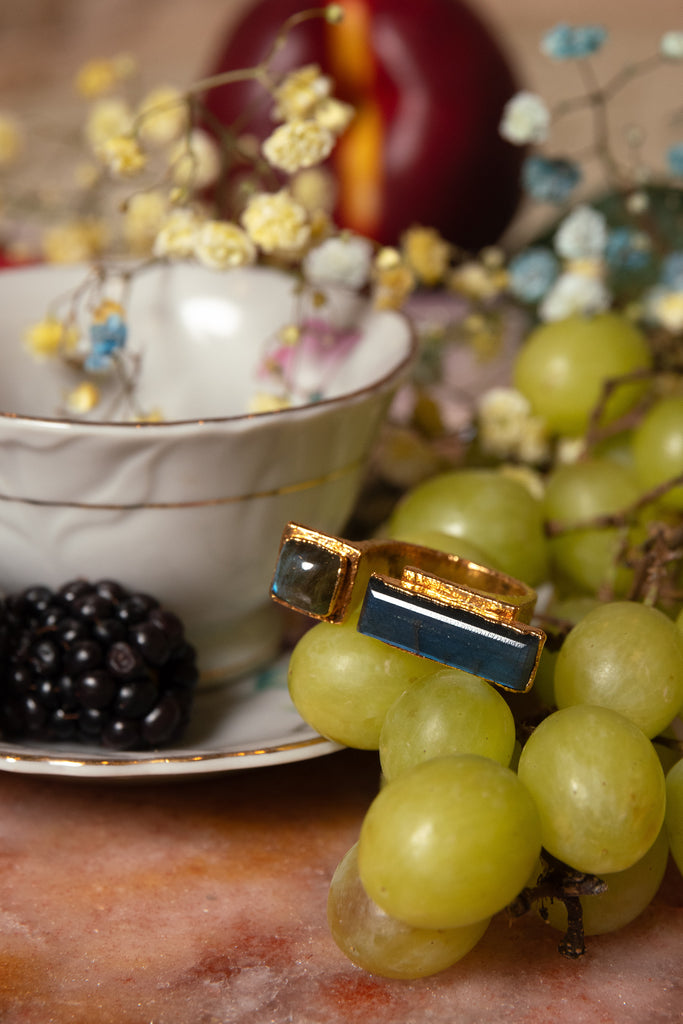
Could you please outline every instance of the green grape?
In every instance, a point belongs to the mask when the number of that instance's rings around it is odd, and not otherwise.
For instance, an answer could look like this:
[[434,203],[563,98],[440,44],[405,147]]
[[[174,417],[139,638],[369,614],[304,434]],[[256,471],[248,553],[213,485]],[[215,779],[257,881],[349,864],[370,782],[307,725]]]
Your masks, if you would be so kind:
[[[643,490],[649,490],[683,473],[683,394],[664,398],[655,403],[634,431],[633,448],[636,475]],[[683,511],[683,483],[667,492],[660,500],[663,505]]]
[[428,547],[464,558],[475,563],[496,569],[500,568],[488,553],[483,550],[479,545],[464,537],[456,536],[439,530],[415,527],[402,529],[400,536],[392,533],[393,538],[406,542]]
[[[533,687],[534,694],[547,708],[556,706],[554,690],[554,675],[559,649],[553,649],[552,644],[546,642],[541,654]],[[567,622],[574,626],[588,612],[600,604],[597,598],[585,595],[552,600],[545,612],[552,619],[557,619],[558,623]],[[557,633],[559,626],[544,618],[542,624],[549,637]]]
[[[669,847],[665,829],[661,829],[655,841],[648,851],[632,866],[622,871],[602,874],[601,878],[607,885],[607,890],[602,893],[580,897],[583,913],[583,930],[586,935],[596,935],[618,930],[633,921],[651,903],[661,884],[667,866]],[[546,906],[548,923],[564,932],[567,927],[566,907],[561,901],[556,900]]]
[[[575,316],[541,325],[530,333],[517,358],[514,368],[514,384],[530,402],[534,413],[545,420],[551,432],[571,437],[584,435],[592,413],[601,399],[605,382],[635,371],[650,369],[651,353],[645,337],[633,323],[620,314],[611,312],[591,317]],[[644,385],[638,382],[621,385],[612,392],[605,406],[601,423],[611,422],[630,409],[642,394]]]
[[672,620],[655,608],[636,602],[617,601],[603,604],[588,612],[567,636],[557,658],[554,684],[555,698],[559,708],[582,704],[599,705],[619,712],[637,725],[650,739],[668,726],[676,716],[683,702],[683,637]]
[[593,449],[593,453],[596,457],[610,460],[620,465],[634,474],[635,470],[633,447],[633,431],[629,429],[621,431],[598,442]]
[[436,530],[472,542],[482,549],[498,569],[535,586],[547,577],[547,551],[540,504],[521,483],[496,470],[476,469],[461,469],[440,474],[422,483],[406,494],[395,510],[388,524],[389,536],[400,538],[408,535],[410,531]]
[[[619,512],[637,501],[639,492],[630,472],[621,465],[606,459],[592,459],[559,467],[549,476],[544,501],[545,520],[563,527],[574,527],[607,513]],[[613,586],[616,593],[625,594],[633,573],[616,564],[624,539],[624,530],[616,527],[570,529],[550,539],[549,546],[552,565],[557,572],[576,587],[596,594],[605,584]]]
[[455,929],[432,929],[414,928],[389,916],[372,901],[363,888],[358,872],[358,843],[348,852],[337,867],[330,886],[327,909],[328,922],[334,941],[350,960],[371,973],[391,978],[410,979],[432,975],[444,970],[464,957],[479,941],[488,927],[489,919]]
[[612,709],[584,705],[577,705],[552,713],[540,723],[524,745],[518,767],[519,777],[531,793],[541,818],[543,846],[553,855],[575,869],[600,875],[625,870],[642,857],[655,840],[663,821],[665,801],[664,773],[652,744],[637,726]]
[[445,669],[424,677],[403,693],[387,712],[380,734],[379,750],[382,769],[387,779],[391,780],[423,761],[445,754],[458,753],[480,754],[508,766],[515,742],[515,726],[512,713],[501,694],[481,678],[456,669]]
[[290,661],[288,681],[291,699],[302,717],[323,736],[348,746],[366,749],[378,749],[381,726],[388,709],[403,691],[424,675],[434,671],[434,663],[358,633],[355,618],[338,625],[319,623],[303,635],[294,648]]
[[670,847],[673,858],[679,870],[683,875],[683,760],[679,760],[669,771],[666,777],[666,798],[667,802],[665,823]]
[[387,783],[375,798],[362,824],[359,843],[359,873],[365,891],[386,913],[417,928],[458,928],[484,920],[504,908],[521,890],[540,851],[540,826],[536,809],[530,795],[514,773],[497,762],[477,755],[461,754],[445,756],[422,762],[410,771]]

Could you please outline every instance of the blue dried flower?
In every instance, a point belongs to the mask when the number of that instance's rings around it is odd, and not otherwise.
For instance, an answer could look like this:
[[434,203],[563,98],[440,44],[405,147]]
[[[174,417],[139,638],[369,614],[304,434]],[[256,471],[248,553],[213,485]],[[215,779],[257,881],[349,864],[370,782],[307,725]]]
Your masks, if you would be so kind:
[[660,270],[660,282],[668,289],[672,291],[679,291],[683,292],[683,251],[679,250],[674,250],[663,259]]
[[667,153],[667,161],[672,174],[679,177],[683,177],[683,143],[677,143],[670,147]]
[[112,365],[114,353],[124,347],[127,336],[127,326],[124,319],[118,314],[114,313],[109,315],[104,321],[91,324],[90,329],[91,350],[84,363],[85,369],[91,371],[100,371],[108,369]]
[[509,283],[510,291],[520,300],[531,303],[539,301],[546,293],[557,278],[559,271],[559,262],[551,250],[545,247],[537,246],[524,250],[512,259],[508,265]]
[[579,166],[574,162],[564,159],[551,159],[538,155],[532,155],[525,160],[522,169],[522,185],[526,192],[535,200],[557,204],[563,203],[581,179],[581,172]]
[[629,227],[623,226],[612,229],[608,234],[605,255],[608,264],[613,270],[639,271],[645,268],[651,260],[650,241],[646,234]]
[[602,26],[590,25],[573,27],[565,23],[560,23],[544,35],[541,44],[541,51],[551,58],[558,60],[579,59],[584,58],[598,51],[606,41],[608,33]]

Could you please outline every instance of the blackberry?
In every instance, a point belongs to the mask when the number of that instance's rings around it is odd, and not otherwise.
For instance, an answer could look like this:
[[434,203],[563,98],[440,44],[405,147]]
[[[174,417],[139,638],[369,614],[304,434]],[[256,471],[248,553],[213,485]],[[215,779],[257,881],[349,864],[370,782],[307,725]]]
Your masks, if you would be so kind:
[[37,585],[8,597],[0,604],[0,737],[46,741],[82,741],[120,750],[156,748],[176,741],[187,726],[198,676],[195,649],[187,642],[181,620],[148,594],[133,592],[112,579],[95,582],[73,580],[56,590]]

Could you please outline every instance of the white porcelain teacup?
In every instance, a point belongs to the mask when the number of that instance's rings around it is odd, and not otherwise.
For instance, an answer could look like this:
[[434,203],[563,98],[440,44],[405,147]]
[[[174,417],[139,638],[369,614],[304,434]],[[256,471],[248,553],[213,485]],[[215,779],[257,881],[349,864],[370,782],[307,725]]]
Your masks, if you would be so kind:
[[10,593],[38,582],[54,587],[73,578],[115,578],[128,586],[154,594],[183,618],[188,636],[197,645],[203,681],[228,679],[273,658],[281,641],[279,612],[269,599],[269,586],[283,526],[292,519],[332,533],[342,530],[356,500],[372,442],[393,393],[412,357],[415,342],[407,321],[400,314],[365,311],[360,321],[361,337],[327,384],[321,401],[253,416],[246,411],[264,339],[290,320],[294,301],[292,278],[273,269],[251,268],[220,274],[189,266],[153,268],[134,282],[129,309],[131,348],[145,350],[137,383],[140,401],[163,408],[162,423],[89,422],[59,417],[64,392],[74,384],[71,370],[58,364],[36,364],[22,348],[21,339],[26,326],[42,316],[50,299],[77,283],[84,269],[51,266],[5,271],[0,277],[0,587]]

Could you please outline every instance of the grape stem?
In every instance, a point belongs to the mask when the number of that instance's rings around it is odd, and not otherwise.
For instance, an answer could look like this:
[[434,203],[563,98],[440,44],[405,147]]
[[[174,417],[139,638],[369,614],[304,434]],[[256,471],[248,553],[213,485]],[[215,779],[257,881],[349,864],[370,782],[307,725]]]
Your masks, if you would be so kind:
[[552,520],[548,520],[545,527],[546,533],[550,538],[555,536],[576,530],[595,529],[601,529],[611,527],[623,527],[632,524],[637,518],[637,514],[644,508],[657,501],[668,492],[675,488],[683,485],[683,472],[663,482],[644,493],[633,503],[614,513],[602,513],[584,520],[567,524]]
[[585,954],[585,942],[583,926],[583,913],[580,897],[586,895],[595,895],[607,891],[607,883],[597,876],[575,870],[553,856],[544,849],[541,856],[545,866],[538,878],[536,885],[524,888],[515,900],[507,908],[508,917],[515,918],[522,916],[530,911],[534,903],[541,902],[539,909],[540,916],[547,919],[547,913],[543,905],[543,901],[558,899],[564,904],[567,912],[567,929],[558,946],[558,953],[570,959],[577,959]]

